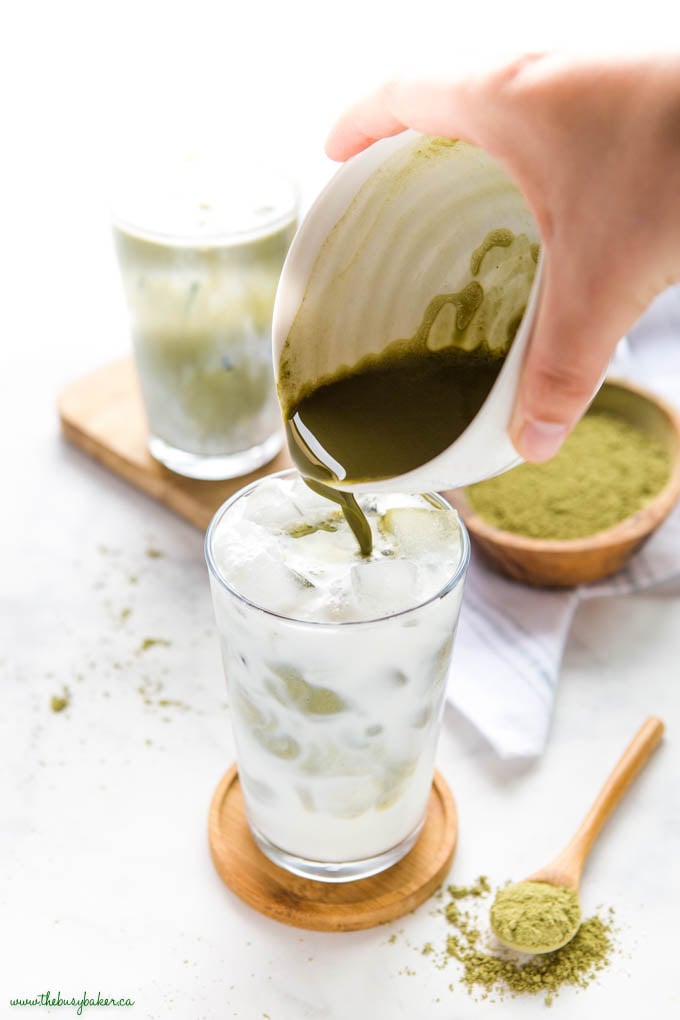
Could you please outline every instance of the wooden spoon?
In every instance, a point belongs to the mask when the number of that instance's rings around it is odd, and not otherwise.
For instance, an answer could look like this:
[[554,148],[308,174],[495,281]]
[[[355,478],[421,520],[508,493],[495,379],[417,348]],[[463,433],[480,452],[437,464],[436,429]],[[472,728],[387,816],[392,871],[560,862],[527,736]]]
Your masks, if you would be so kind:
[[[551,862],[524,880],[529,883],[539,882],[554,886],[565,887],[578,895],[582,872],[589,853],[605,822],[643,766],[661,741],[665,728],[662,719],[650,716],[638,731],[608,777],[586,816],[570,841]],[[581,916],[577,916],[570,931],[558,942],[540,950],[544,952],[554,951],[572,939],[578,929]],[[513,942],[505,934],[502,938],[494,926],[494,933],[507,945],[521,951],[535,951]],[[496,902],[505,890],[500,890]]]

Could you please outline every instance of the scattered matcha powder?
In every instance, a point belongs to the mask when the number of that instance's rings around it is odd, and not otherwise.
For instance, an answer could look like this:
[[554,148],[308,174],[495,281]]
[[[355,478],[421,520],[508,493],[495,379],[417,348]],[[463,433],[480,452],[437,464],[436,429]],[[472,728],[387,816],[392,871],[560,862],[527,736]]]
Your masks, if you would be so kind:
[[313,524],[300,523],[288,529],[288,534],[293,538],[298,538],[306,536],[320,530],[328,532],[336,532],[342,519],[342,512],[336,512],[323,520]]
[[450,898],[454,900],[471,897],[481,897],[490,893],[491,889],[489,879],[485,876],[480,876],[475,884],[471,886],[457,886],[449,885],[447,891]]
[[184,711],[189,711],[190,706],[178,699],[160,698],[157,704],[161,707],[176,707],[181,709]]
[[55,695],[50,698],[50,707],[53,713],[57,713],[61,712],[67,708],[71,701],[71,695],[69,689],[65,686],[64,686],[62,695]]
[[170,647],[171,643],[169,640],[165,639],[146,637],[142,642],[137,652],[139,654],[148,650],[151,648],[159,646],[164,647]]
[[[175,707],[185,711],[189,711],[191,706],[180,700],[163,696],[159,696],[163,690],[164,686],[162,682],[145,675],[137,688],[137,690],[146,706],[164,708]],[[167,717],[163,717],[162,721],[172,721]]]
[[426,942],[420,954],[432,957],[439,968],[445,967],[453,958],[463,967],[459,982],[472,996],[477,992],[484,1000],[494,995],[501,1001],[505,995],[543,995],[545,1005],[550,1006],[562,986],[569,985],[586,988],[599,972],[608,965],[613,948],[613,910],[605,918],[595,915],[583,921],[573,939],[560,949],[528,958],[503,947],[490,947],[490,933],[487,928],[488,905],[485,901],[492,891],[489,879],[482,875],[470,886],[447,886],[448,901],[440,910],[453,930],[447,937],[442,951],[436,954],[431,942]]

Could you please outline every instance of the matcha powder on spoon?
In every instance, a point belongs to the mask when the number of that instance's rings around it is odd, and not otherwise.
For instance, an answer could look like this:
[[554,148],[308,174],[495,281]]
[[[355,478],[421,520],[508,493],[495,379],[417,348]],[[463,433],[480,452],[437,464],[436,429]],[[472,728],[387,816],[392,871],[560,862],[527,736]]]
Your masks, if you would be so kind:
[[441,909],[450,927],[443,951],[433,951],[430,942],[427,954],[442,968],[455,959],[460,968],[458,979],[449,987],[453,990],[461,985],[473,996],[500,1001],[506,996],[542,995],[548,1007],[563,987],[568,985],[586,988],[608,964],[614,948],[612,915],[603,917],[595,915],[583,920],[574,937],[563,947],[553,952],[532,956],[513,952],[491,944],[488,928],[488,898],[492,891],[489,880],[482,875],[473,886],[448,886],[448,900]]
[[579,927],[581,912],[578,893],[570,888],[543,882],[525,881],[510,884],[498,892],[490,910],[491,927],[496,936],[506,945],[526,953],[539,954],[554,950],[568,942]]

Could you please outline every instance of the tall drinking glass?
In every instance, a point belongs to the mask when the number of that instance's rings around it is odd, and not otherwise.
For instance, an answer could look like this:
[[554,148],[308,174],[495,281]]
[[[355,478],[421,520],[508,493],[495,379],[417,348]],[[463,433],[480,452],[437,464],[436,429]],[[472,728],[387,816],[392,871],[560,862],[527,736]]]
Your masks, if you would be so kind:
[[370,876],[398,862],[415,843],[424,821],[431,785],[451,652],[469,557],[469,540],[455,512],[440,496],[385,495],[360,498],[371,525],[375,548],[365,560],[338,509],[308,489],[294,471],[264,478],[238,492],[218,510],[207,532],[205,548],[226,676],[239,773],[248,821],[257,844],[272,861],[296,874],[331,883]]
[[215,161],[188,159],[140,173],[128,187],[122,187],[114,213],[114,236],[128,307],[136,361],[149,427],[148,445],[153,457],[175,472],[199,479],[220,479],[246,474],[272,459],[282,446],[280,417],[271,364],[271,323],[274,299],[281,268],[296,227],[297,192],[288,179],[256,170],[247,174]]

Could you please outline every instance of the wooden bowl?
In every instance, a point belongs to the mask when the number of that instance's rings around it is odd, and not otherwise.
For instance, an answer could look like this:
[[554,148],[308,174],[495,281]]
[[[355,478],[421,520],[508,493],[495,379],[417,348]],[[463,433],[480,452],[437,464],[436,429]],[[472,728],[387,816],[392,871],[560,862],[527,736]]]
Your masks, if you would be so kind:
[[658,439],[671,451],[673,460],[670,476],[666,485],[652,500],[633,515],[616,525],[587,537],[570,540],[545,540],[526,537],[493,527],[475,512],[466,497],[464,488],[444,494],[458,510],[474,542],[491,565],[509,577],[533,586],[567,587],[598,580],[620,570],[667,516],[680,498],[680,415],[668,404],[649,391],[619,380],[606,382],[594,399],[593,408],[614,413]]

